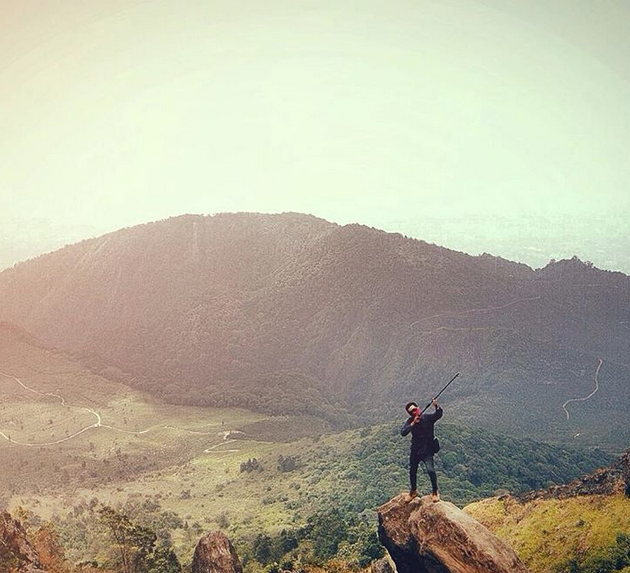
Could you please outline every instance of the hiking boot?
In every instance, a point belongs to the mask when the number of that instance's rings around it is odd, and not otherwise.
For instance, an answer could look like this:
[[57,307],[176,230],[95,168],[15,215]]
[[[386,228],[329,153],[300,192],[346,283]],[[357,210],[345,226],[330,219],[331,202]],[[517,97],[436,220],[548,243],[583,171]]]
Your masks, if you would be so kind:
[[439,492],[433,492],[431,495],[431,499],[434,503],[440,501],[440,496]]
[[407,501],[410,501],[418,496],[417,490],[410,490],[407,497]]

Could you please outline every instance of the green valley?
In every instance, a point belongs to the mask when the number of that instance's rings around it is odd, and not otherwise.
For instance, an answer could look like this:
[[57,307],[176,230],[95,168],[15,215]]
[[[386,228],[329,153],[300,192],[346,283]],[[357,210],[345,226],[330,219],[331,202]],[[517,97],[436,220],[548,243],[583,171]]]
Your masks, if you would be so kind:
[[[265,416],[240,409],[200,408],[168,404],[91,371],[68,355],[41,347],[20,330],[4,326],[0,347],[1,432],[0,461],[5,469],[0,478],[9,508],[26,510],[32,521],[53,520],[64,536],[69,556],[76,561],[88,557],[90,544],[85,539],[97,509],[105,504],[124,509],[150,523],[166,523],[181,561],[187,563],[202,531],[217,527],[226,531],[247,553],[259,535],[279,535],[284,529],[297,536],[310,519],[336,512],[341,521],[357,519],[374,532],[374,508],[407,487],[408,441],[399,435],[399,422],[387,422],[335,432],[325,421],[309,416]],[[613,457],[602,450],[575,449],[513,438],[445,422],[438,427],[443,449],[437,460],[443,494],[460,505],[492,495],[498,490],[520,491],[561,483],[609,462]]]

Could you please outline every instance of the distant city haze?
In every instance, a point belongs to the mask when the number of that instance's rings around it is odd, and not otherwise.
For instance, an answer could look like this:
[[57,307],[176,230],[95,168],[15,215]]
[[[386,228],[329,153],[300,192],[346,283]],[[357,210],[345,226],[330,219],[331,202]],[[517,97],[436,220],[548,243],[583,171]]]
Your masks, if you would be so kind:
[[249,211],[309,213],[341,224],[357,222],[475,254],[485,251],[537,267],[576,254],[600,267],[630,273],[630,167],[627,156],[630,145],[630,4],[624,0],[446,0],[442,1],[184,0],[0,1],[0,269],[66,244],[128,226],[181,214]]

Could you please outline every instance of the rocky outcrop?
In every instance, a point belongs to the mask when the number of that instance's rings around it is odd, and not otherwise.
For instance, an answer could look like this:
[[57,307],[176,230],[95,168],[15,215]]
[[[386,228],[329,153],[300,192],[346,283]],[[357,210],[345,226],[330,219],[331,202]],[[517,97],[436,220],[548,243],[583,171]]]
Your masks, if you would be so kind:
[[12,518],[10,514],[5,511],[0,511],[0,571],[11,571],[17,573],[44,573],[37,553],[32,546],[22,525],[18,520]]
[[399,573],[528,573],[526,569],[513,550],[481,524],[449,502],[433,503],[429,497],[416,498],[409,503],[406,494],[401,494],[378,508],[379,539],[389,552]]
[[198,543],[194,553],[192,568],[192,573],[242,573],[242,567],[240,561],[232,544],[225,534],[219,531],[213,531],[202,537]]
[[537,499],[564,499],[584,495],[612,495],[623,492],[630,498],[630,449],[628,449],[609,467],[599,469],[589,475],[576,479],[568,484],[555,486],[542,490],[537,490],[516,495],[515,497],[521,504]]
[[396,573],[394,569],[390,563],[387,557],[385,557],[372,562],[370,566],[369,573]]

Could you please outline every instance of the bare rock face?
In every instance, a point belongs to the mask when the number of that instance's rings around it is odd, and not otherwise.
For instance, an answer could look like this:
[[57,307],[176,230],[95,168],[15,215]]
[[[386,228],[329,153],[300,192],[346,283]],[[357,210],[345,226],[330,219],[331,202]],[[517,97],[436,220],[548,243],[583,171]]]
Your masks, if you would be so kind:
[[43,573],[38,555],[32,546],[22,525],[18,520],[12,518],[10,514],[5,511],[0,511],[0,571],[4,571],[3,567],[18,573]]
[[390,563],[386,557],[380,559],[373,562],[370,566],[369,573],[396,573],[392,567]]
[[428,496],[407,501],[406,494],[401,494],[378,508],[379,526],[379,538],[390,554],[399,573],[528,573],[526,568],[511,548],[478,522],[450,502],[433,503]]
[[219,531],[213,531],[201,538],[195,550],[192,566],[192,573],[242,573],[242,566],[234,548],[227,536]]

